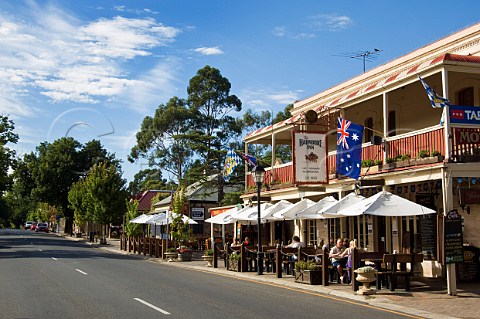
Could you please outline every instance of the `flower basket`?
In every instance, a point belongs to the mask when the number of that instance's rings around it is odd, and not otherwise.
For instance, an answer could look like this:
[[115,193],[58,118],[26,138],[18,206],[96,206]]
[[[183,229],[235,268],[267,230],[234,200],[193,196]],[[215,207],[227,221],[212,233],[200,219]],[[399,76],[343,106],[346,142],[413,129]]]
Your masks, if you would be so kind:
[[230,253],[228,260],[227,269],[231,271],[235,271],[240,272],[241,270],[241,259],[239,254],[233,253],[231,255]]

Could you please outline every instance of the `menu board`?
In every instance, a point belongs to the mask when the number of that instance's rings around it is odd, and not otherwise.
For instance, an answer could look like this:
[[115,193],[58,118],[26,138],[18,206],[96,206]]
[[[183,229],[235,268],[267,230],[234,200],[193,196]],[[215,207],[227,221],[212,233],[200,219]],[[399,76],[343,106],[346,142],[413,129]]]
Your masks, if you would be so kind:
[[455,209],[448,212],[446,216],[444,216],[444,260],[445,264],[456,263],[462,263],[464,260],[463,246],[462,225],[461,217],[457,210]]
[[457,268],[458,272],[459,281],[466,282],[476,281],[480,280],[480,269],[479,265],[480,261],[480,256],[479,249],[475,247],[469,246],[464,246],[464,263],[459,263]]
[[425,260],[435,260],[436,258],[436,215],[434,214],[424,215],[420,220],[421,234],[421,247],[423,256]]

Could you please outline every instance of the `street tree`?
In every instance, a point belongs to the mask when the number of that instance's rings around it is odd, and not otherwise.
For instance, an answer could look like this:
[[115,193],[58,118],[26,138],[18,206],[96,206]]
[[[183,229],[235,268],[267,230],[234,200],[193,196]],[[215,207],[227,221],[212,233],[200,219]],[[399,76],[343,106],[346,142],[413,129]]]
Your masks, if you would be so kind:
[[130,195],[134,196],[134,195],[138,194],[147,190],[167,190],[176,189],[177,185],[172,181],[168,181],[162,177],[162,172],[158,169],[146,169],[142,170],[135,174],[133,180],[129,184],[128,188]]
[[9,171],[11,167],[14,162],[15,155],[15,151],[10,148],[8,144],[16,144],[18,141],[18,135],[14,131],[14,122],[4,115],[0,115],[0,197],[3,197],[5,191],[10,189],[12,183],[12,179],[9,175]]
[[156,110],[153,117],[149,116],[145,117],[142,123],[140,131],[136,135],[136,144],[131,150],[128,160],[134,162],[142,158],[147,160],[149,166],[164,170],[172,175],[174,179],[181,180],[185,171],[191,163],[192,150],[188,147],[185,135],[191,127],[192,119],[192,115],[186,106],[185,100],[177,97],[172,97],[166,105],[161,104]]
[[[94,165],[88,175],[85,177],[81,193],[85,196],[81,205],[82,208],[86,208],[87,213],[92,217],[93,221],[104,226],[103,236],[106,232],[106,226],[111,223],[115,223],[119,224],[126,210],[125,204],[125,200],[128,196],[125,185],[126,181],[121,177],[122,172],[117,170],[115,165],[105,162]],[[75,194],[72,198],[77,198]]]

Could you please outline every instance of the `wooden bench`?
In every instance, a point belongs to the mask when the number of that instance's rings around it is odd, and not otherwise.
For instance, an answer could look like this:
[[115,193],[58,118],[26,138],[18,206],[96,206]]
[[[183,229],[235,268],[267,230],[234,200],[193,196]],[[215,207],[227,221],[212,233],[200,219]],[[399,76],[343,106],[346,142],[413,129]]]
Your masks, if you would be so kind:
[[262,251],[264,254],[264,266],[265,264],[264,270],[267,272],[271,272],[275,273],[276,271],[276,259],[275,252],[276,246],[271,246],[263,245],[262,247]]
[[387,284],[392,292],[397,288],[398,277],[405,277],[405,291],[410,291],[411,287],[411,279],[414,275],[414,265],[417,263],[423,262],[423,254],[385,254],[383,257],[383,262],[386,268],[382,273],[387,279]]
[[256,247],[252,246],[244,246],[243,252],[244,252],[242,260],[244,259],[246,261],[241,263],[245,265],[245,268],[241,270],[243,271],[241,272],[253,272],[257,271],[257,266],[258,268],[257,261],[257,251]]
[[295,261],[291,258],[294,254],[298,253],[299,248],[289,248],[285,247],[277,246],[275,255],[276,257],[276,272],[277,278],[282,278],[282,273],[284,272],[288,275],[293,275],[294,265]]

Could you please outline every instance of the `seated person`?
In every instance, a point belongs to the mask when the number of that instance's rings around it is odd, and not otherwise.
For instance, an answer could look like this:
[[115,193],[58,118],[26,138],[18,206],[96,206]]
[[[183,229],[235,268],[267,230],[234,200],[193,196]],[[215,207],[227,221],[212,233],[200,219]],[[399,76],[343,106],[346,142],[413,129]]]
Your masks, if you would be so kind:
[[243,244],[245,246],[250,246],[250,244],[249,237],[245,237]]
[[[297,236],[293,236],[292,241],[293,242],[285,247],[288,248],[294,248],[305,247],[305,243],[301,242],[299,237]],[[291,256],[292,260],[297,260],[298,257],[295,255]]]
[[333,267],[337,269],[340,278],[339,279],[340,282],[343,282],[343,269],[345,268],[346,264],[346,258],[344,254],[344,252],[346,249],[343,244],[343,240],[339,238],[336,243],[336,244],[331,250],[329,256],[331,259]]

